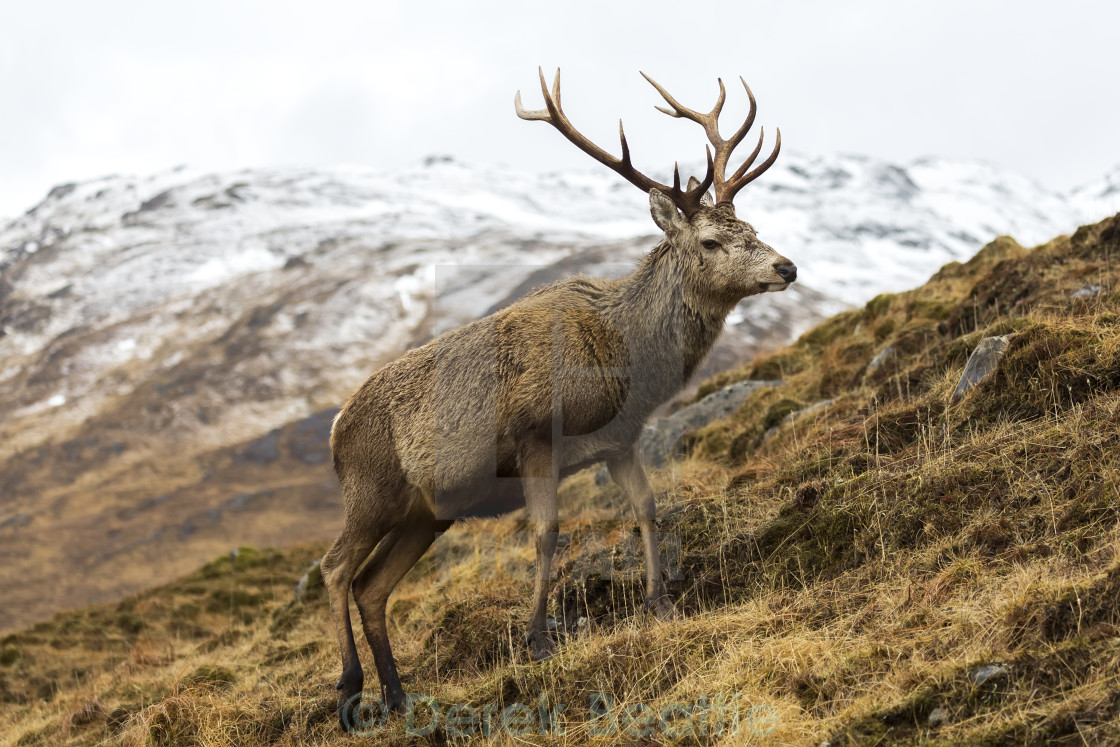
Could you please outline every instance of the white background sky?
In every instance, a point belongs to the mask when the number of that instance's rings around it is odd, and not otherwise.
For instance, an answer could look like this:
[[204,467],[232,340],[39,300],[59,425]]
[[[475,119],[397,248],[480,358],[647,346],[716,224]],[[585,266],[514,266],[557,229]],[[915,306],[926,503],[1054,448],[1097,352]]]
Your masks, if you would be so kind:
[[113,173],[148,173],[181,164],[217,170],[262,166],[353,164],[392,168],[438,152],[530,170],[591,167],[591,162],[544,124],[517,120],[511,100],[517,88],[530,109],[542,106],[535,68],[563,68],[565,109],[579,128],[610,150],[616,150],[617,119],[623,117],[637,166],[649,171],[703,156],[700,128],[653,111],[660,98],[637,73],[643,69],[693,109],[707,110],[715,100],[717,75],[728,83],[727,131],[746,110],[735,76],[743,74],[759,99],[758,125],[781,126],[785,146],[809,153],[861,153],[903,162],[925,155],[977,158],[1019,171],[1060,191],[1097,178],[1120,161],[1120,56],[1117,52],[1120,2],[758,2],[564,1],[447,2],[232,0],[1,1],[0,8],[0,216],[13,216],[37,202],[53,184]]

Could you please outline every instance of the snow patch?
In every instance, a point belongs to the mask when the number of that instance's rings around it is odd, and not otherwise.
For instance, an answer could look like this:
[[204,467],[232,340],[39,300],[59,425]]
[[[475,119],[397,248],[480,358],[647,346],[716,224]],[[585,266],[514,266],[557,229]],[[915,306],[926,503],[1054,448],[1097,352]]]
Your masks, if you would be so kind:
[[432,284],[430,280],[430,272],[427,266],[419,268],[415,273],[397,278],[393,283],[393,287],[405,313],[410,315],[425,310],[431,295]]
[[205,286],[213,286],[247,274],[277,269],[283,265],[283,258],[262,248],[247,248],[231,255],[211,258],[187,275],[185,280],[189,283]]

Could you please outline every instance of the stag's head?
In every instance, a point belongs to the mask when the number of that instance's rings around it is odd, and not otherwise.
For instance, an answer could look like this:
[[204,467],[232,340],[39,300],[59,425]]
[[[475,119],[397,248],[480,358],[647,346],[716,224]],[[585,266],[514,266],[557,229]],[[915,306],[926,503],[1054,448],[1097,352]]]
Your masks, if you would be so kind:
[[[718,100],[712,110],[705,115],[682,106],[660,85],[642,73],[666,100],[670,108],[655,107],[670,116],[692,120],[702,126],[715,153],[706,145],[707,169],[703,181],[692,178],[683,190],[676,165],[672,187],[659,183],[634,169],[621,121],[619,127],[622,157],[613,157],[576,130],[561,109],[559,69],[550,92],[541,70],[540,82],[546,110],[525,110],[518,92],[515,98],[516,113],[523,119],[548,121],[576,146],[649,194],[652,217],[672,245],[674,256],[683,262],[688,279],[704,294],[721,303],[734,303],[746,295],[786,289],[796,278],[796,265],[759,239],[752,225],[736,216],[733,199],[740,189],[768,169],[776,160],[782,142],[778,131],[773,150],[765,161],[751,169],[763,146],[762,131],[755,149],[728,178],[726,171],[730,157],[752,126],[756,112],[756,101],[746,82],[741,79],[751,106],[744,123],[726,140],[719,133],[718,118],[726,98],[725,87],[720,79]],[[714,196],[707,190],[714,186]]]

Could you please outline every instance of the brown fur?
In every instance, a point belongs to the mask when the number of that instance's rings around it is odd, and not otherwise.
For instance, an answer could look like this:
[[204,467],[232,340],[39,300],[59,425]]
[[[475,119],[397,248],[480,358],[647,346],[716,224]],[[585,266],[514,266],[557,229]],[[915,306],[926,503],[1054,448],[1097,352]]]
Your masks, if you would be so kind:
[[649,414],[682,388],[718,337],[726,316],[742,297],[785,287],[792,264],[758,239],[752,226],[736,218],[731,204],[711,205],[711,200],[689,219],[655,189],[650,196],[652,217],[667,235],[629,276],[619,279],[575,277],[535,290],[507,309],[441,336],[377,371],[355,392],[336,418],[330,441],[346,507],[345,528],[321,562],[343,659],[339,713],[346,727],[347,701],[362,690],[363,678],[349,618],[348,592],[352,586],[376,663],[386,705],[399,709],[405,701],[385,629],[385,603],[393,588],[439,533],[461,518],[494,516],[526,505],[537,535],[538,566],[533,610],[526,636],[535,659],[549,655],[554,646],[545,634],[548,568],[557,541],[557,481],[574,471],[603,460],[632,502],[642,530],[647,574],[647,605],[662,617],[675,614],[664,592],[654,531],[655,503],[635,443]]

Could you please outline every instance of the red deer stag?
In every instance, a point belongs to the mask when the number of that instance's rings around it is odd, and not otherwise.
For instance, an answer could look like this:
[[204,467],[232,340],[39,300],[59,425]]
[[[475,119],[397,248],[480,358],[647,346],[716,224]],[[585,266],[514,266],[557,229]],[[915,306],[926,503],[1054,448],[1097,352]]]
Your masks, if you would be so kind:
[[406,702],[386,631],[386,602],[392,590],[441,532],[462,518],[495,516],[525,506],[535,533],[537,561],[532,607],[525,638],[533,659],[546,658],[555,648],[545,629],[549,571],[558,533],[558,482],[573,472],[602,461],[631,502],[640,526],[646,570],[646,608],[662,619],[676,615],[662,579],[655,527],[655,500],[639,457],[637,441],[647,417],[683,387],[718,337],[728,314],[744,296],[785,289],[796,279],[796,265],[760,240],[751,224],[737,218],[732,201],[737,192],[773,164],[780,150],[780,132],[769,158],[751,170],[764,139],[729,178],[726,173],[729,157],[754,123],[755,97],[742,81],[751,105],[744,123],[726,140],[716,124],[727,94],[722,83],[715,107],[706,115],[681,106],[662,86],[645,76],[670,105],[662,112],[701,124],[710,142],[705,178],[682,188],[676,168],[672,187],[657,182],[634,169],[620,122],[621,158],[614,157],[577,132],[561,108],[559,70],[550,91],[540,72],[545,110],[524,110],[518,93],[514,103],[520,119],[547,121],[580,149],[649,194],[652,218],[665,235],[632,273],[620,279],[573,277],[536,289],[511,306],[414,349],[373,374],[344,405],[332,426],[331,449],[345,504],[345,526],[321,563],[342,660],[338,714],[345,728],[364,682],[350,619],[348,594],[352,588],[377,668],[384,705],[401,711]]

